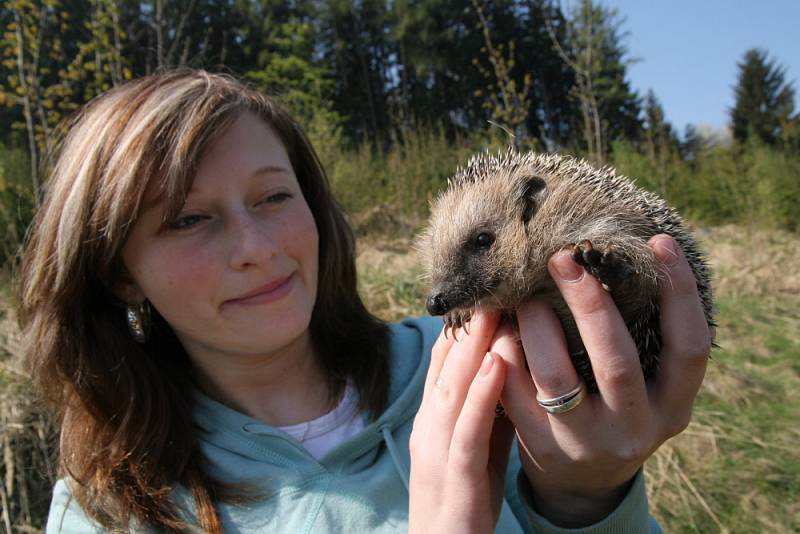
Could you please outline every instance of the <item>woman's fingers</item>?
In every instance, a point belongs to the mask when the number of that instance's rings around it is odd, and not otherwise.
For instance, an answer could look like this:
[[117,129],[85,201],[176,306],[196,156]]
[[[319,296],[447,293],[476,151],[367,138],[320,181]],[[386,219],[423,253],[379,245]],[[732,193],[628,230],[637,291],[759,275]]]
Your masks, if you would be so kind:
[[501,356],[504,360],[506,370],[505,385],[501,395],[502,403],[506,413],[512,420],[525,420],[528,416],[528,412],[532,413],[532,407],[535,400],[536,391],[525,363],[525,355],[511,328],[507,324],[498,329],[498,334],[503,333],[503,335],[498,335],[491,345],[491,350]]
[[706,365],[711,346],[711,334],[707,324],[702,304],[699,298],[695,277],[684,255],[673,239],[666,235],[657,235],[650,240],[650,244],[666,272],[659,285],[659,301],[661,313],[662,351],[658,372],[655,379],[654,400],[655,407],[667,421],[669,437],[679,432],[688,424],[694,399],[704,377]]
[[547,399],[558,397],[574,389],[579,383],[579,377],[569,357],[566,342],[560,322],[548,304],[539,300],[531,300],[521,306],[518,312],[520,335],[529,369],[540,398]]
[[451,411],[456,416],[463,404],[466,393],[481,364],[482,358],[488,350],[499,321],[499,316],[495,314],[476,312],[469,324],[469,335],[465,331],[460,340],[453,343],[434,381],[434,386],[438,399],[437,404],[444,409]]
[[[507,417],[498,418],[494,424],[492,440],[492,451],[490,455],[490,462],[498,473],[505,473],[506,464],[497,460],[508,460],[494,451],[508,451],[515,430],[513,421],[525,421],[526,430],[531,430],[539,437],[541,433],[532,428],[547,430],[547,417],[545,413],[535,408],[535,400],[536,390],[531,380],[531,376],[526,366],[524,353],[518,336],[511,324],[505,321],[497,330],[490,346],[490,351],[502,359],[505,370],[504,384],[500,397]],[[535,418],[536,423],[531,424],[531,417]]]
[[[471,383],[478,372],[483,357],[487,352],[500,318],[497,314],[476,312],[471,320],[468,335],[465,331],[459,341],[439,340],[436,347],[435,364],[433,360],[426,379],[426,390],[423,397],[423,402],[415,422],[415,427],[420,424],[435,425],[435,428],[424,429],[428,443],[432,450],[445,454],[449,449],[454,427],[463,407]],[[445,354],[444,348],[448,349]]]
[[409,532],[453,531],[460,532],[490,532],[498,517],[501,508],[504,476],[514,432],[513,426],[506,419],[495,420],[495,407],[504,385],[505,363],[499,355],[487,352],[497,329],[499,317],[478,312],[473,317],[468,334],[456,342],[438,341],[426,384],[426,392],[415,420],[409,444],[411,456],[411,473],[409,491]]
[[482,361],[481,365],[468,390],[463,406],[453,430],[448,463],[455,474],[465,476],[473,480],[477,480],[486,475],[487,463],[489,458],[491,431],[495,414],[495,406],[503,386],[505,374],[504,362],[498,355],[487,352]]
[[547,266],[574,318],[590,360],[602,399],[612,412],[625,416],[627,421],[636,416],[644,417],[649,409],[646,389],[636,347],[625,324],[608,292],[604,290],[597,279],[586,273],[584,269],[573,261],[569,252],[563,251],[551,257]]
[[431,355],[431,360],[426,378],[424,392],[425,396],[429,395],[434,389],[435,383],[439,376],[445,360],[455,341],[454,336],[450,335],[446,335],[443,327],[437,340],[432,348]]
[[[507,376],[503,395],[507,410],[517,429],[523,468],[542,509],[560,509],[566,517],[575,518],[577,502],[598,502],[596,496],[610,497],[614,504],[643,461],[671,433],[677,433],[687,424],[692,404],[702,378],[710,343],[710,337],[693,274],[681,252],[669,252],[672,239],[666,236],[657,236],[650,242],[667,275],[660,285],[661,329],[664,341],[660,368],[651,383],[645,383],[635,344],[610,294],[566,253],[558,253],[549,260],[548,268],[572,314],[591,361],[600,394],[590,396],[569,413],[545,415],[532,397],[537,387],[541,396],[556,397],[569,391],[577,377],[569,358],[560,323],[546,304],[532,301],[517,310],[525,356],[509,349]],[[531,374],[526,377],[525,357]]]

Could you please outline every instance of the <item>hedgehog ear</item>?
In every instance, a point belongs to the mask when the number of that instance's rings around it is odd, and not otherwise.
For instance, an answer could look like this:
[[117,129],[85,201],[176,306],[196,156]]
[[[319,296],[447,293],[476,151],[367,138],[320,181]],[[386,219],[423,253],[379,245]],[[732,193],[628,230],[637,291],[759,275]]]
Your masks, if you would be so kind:
[[523,177],[520,186],[518,199],[522,207],[522,219],[523,223],[527,224],[536,212],[544,197],[546,190],[546,182],[542,177],[535,175]]

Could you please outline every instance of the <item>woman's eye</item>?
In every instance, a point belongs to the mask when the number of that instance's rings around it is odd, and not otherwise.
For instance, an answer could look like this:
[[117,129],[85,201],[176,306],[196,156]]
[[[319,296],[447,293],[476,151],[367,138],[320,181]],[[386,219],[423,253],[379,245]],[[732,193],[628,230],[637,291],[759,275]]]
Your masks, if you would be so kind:
[[208,217],[202,215],[185,215],[187,216],[178,217],[169,225],[170,229],[179,230],[187,229],[192,227],[199,223]]
[[255,205],[266,204],[278,204],[290,199],[293,195],[287,192],[277,192],[269,195],[263,198],[264,199],[260,201]]
[[271,203],[279,203],[293,197],[290,193],[286,192],[280,192],[268,196],[264,201]]

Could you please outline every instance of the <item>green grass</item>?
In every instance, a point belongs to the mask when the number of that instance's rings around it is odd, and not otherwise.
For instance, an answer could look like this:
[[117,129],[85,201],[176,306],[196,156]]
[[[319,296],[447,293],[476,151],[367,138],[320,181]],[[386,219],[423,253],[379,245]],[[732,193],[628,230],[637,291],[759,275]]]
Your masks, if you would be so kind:
[[[717,340],[721,347],[714,351],[703,386],[697,400],[692,423],[685,432],[663,445],[646,465],[651,510],[666,532],[800,533],[800,293],[791,289],[778,290],[772,270],[760,272],[760,263],[774,264],[775,250],[764,251],[765,259],[751,257],[752,271],[765,279],[738,279],[732,264],[730,273],[722,268],[731,264],[715,249],[720,244],[735,243],[737,258],[743,250],[752,250],[738,232],[712,230],[707,241],[724,279],[719,281]],[[372,243],[359,255],[360,287],[369,307],[387,321],[424,312],[425,282],[410,250],[410,242],[395,241],[390,244]],[[783,265],[795,265],[795,259],[789,256],[781,259]],[[785,241],[774,245],[786,250]]]
[[800,340],[798,298],[786,296],[782,298],[724,297],[718,300],[719,319],[718,340],[721,346],[709,363],[706,380],[697,401],[693,421],[687,431],[662,447],[648,464],[652,510],[668,532],[800,532],[800,408]]
[[425,300],[425,285],[422,280],[422,272],[409,256],[401,245],[394,250],[370,250],[368,255],[359,256],[359,290],[371,311],[384,320],[395,321],[408,316],[425,314],[424,304]]
[[[651,510],[666,532],[800,533],[800,276],[795,274],[800,252],[786,245],[797,237],[786,233],[774,242],[757,233],[747,239],[738,227],[708,230],[705,240],[717,273],[718,342],[722,348],[715,350],[688,430],[664,444],[646,465]],[[4,427],[17,429],[8,436],[3,456],[14,461],[15,489],[26,485],[31,497],[26,507],[17,494],[10,495],[12,524],[42,527],[51,482],[43,475],[56,464],[46,453],[55,449],[55,442],[41,437],[53,435],[32,405],[27,385],[21,390],[20,376],[0,371],[0,388]],[[406,316],[423,314],[426,285],[409,237],[414,231],[409,230],[404,238],[383,239],[365,234],[359,238],[359,285],[368,307],[384,320],[396,320]],[[0,328],[5,365],[13,361],[15,325],[5,317]],[[7,476],[10,465],[5,460],[0,475]],[[390,220],[388,226],[397,228],[397,221]]]

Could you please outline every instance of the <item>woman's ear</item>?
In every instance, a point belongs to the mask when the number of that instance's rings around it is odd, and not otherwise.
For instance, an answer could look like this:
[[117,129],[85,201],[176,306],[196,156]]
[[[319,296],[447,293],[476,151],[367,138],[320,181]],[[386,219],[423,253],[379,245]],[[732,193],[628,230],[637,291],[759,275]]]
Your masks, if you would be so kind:
[[129,273],[125,267],[122,267],[111,289],[115,296],[127,304],[138,304],[147,299],[138,284]]

